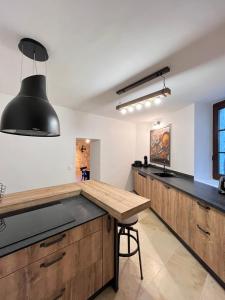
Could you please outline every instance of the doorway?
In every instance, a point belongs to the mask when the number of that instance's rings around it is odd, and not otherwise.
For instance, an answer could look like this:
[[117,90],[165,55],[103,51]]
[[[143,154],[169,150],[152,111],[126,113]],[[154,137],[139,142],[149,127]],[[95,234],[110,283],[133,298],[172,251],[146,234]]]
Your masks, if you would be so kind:
[[75,169],[75,177],[77,182],[79,182],[83,180],[87,180],[91,179],[96,180],[100,180],[100,140],[95,139],[81,138],[77,138],[76,141],[76,145],[75,160],[76,164]]

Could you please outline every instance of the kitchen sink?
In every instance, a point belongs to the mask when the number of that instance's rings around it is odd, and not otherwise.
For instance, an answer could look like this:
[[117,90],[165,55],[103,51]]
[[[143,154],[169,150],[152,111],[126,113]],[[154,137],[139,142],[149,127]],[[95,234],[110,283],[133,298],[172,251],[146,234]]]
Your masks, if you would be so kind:
[[162,177],[176,177],[176,175],[171,173],[163,172],[159,172],[161,173],[152,173],[155,175]]

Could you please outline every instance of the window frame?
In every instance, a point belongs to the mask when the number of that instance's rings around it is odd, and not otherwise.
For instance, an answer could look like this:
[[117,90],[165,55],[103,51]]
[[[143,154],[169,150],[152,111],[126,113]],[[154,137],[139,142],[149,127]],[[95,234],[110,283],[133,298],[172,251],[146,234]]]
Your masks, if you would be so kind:
[[219,179],[221,175],[219,173],[219,162],[218,157],[219,159],[219,153],[223,153],[224,152],[219,152],[219,148],[218,144],[219,140],[219,134],[218,134],[220,130],[218,128],[219,115],[219,111],[224,108],[225,108],[225,100],[218,102],[213,105],[213,158],[212,156],[213,162],[213,178],[217,180]]

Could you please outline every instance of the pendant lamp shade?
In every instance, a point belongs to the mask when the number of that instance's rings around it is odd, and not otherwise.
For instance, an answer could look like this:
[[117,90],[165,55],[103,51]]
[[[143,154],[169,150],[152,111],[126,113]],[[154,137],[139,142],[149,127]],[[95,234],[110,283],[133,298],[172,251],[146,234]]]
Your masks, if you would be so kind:
[[21,88],[19,94],[11,101],[8,104],[5,108],[2,114],[0,126],[0,131],[4,133],[27,136],[46,137],[55,137],[60,135],[60,129],[59,120],[55,111],[52,106],[49,102],[46,93],[46,77],[43,75],[33,75],[22,80]]

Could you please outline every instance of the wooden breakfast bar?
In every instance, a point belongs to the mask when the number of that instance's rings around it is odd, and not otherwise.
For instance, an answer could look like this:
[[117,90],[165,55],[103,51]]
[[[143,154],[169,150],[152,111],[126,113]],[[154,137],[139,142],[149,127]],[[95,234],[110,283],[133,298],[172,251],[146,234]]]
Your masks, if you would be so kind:
[[78,184],[74,183],[22,192],[6,195],[0,202],[0,252],[0,299],[9,300],[39,299],[44,300],[62,299],[67,300],[83,300],[92,298],[104,288],[109,285],[113,286],[116,291],[118,287],[118,261],[117,222],[122,221],[136,214],[150,206],[150,200],[145,198],[104,183],[90,180]]

